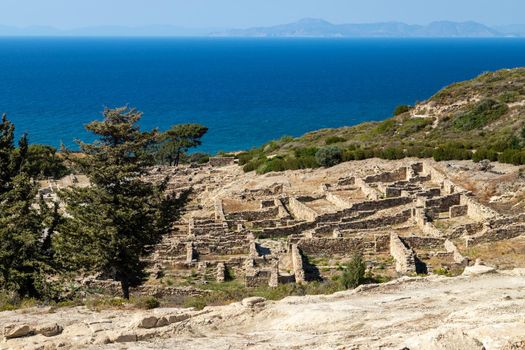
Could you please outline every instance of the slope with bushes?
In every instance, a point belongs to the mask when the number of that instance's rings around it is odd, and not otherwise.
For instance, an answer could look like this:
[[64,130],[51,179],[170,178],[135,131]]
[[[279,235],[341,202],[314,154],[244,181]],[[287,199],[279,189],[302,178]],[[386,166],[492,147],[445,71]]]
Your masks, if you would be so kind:
[[376,157],[387,159],[398,159],[406,157],[433,158],[437,160],[470,159],[477,161],[486,159],[519,165],[525,163],[525,68],[518,68],[486,73],[474,79],[450,85],[427,100],[414,106],[398,106],[394,112],[394,116],[381,122],[367,122],[355,126],[320,130],[309,133],[297,138],[285,137],[279,140],[270,142],[260,147],[236,155],[245,171],[255,171],[262,173],[333,165],[343,161],[358,160]]

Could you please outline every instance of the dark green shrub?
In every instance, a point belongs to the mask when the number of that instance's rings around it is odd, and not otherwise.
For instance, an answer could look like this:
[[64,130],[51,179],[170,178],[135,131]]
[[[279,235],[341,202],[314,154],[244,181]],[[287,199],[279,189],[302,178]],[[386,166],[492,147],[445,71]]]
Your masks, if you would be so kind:
[[483,127],[498,119],[508,111],[508,106],[498,101],[491,99],[485,99],[480,101],[467,111],[456,115],[453,124],[456,129],[467,131]]
[[298,148],[294,149],[294,154],[296,158],[309,157],[315,157],[316,154],[318,150],[318,148],[314,147],[308,147],[306,148]]
[[355,288],[363,283],[365,276],[366,268],[366,264],[361,253],[357,253],[353,255],[353,256],[350,262],[349,262],[343,266],[343,272],[341,276],[340,281],[342,285],[345,289]]
[[385,159],[392,160],[401,159],[405,157],[405,154],[403,149],[398,147],[391,147],[384,149],[381,153],[380,158]]
[[140,297],[134,300],[134,305],[138,308],[144,309],[148,310],[157,308],[161,305],[158,299],[152,296],[146,296],[144,297]]
[[399,105],[394,109],[393,114],[394,116],[398,116],[399,115],[407,112],[410,111],[411,107],[407,105]]
[[498,159],[498,153],[493,150],[483,149],[478,149],[472,156],[472,160],[475,162],[479,162],[479,161],[487,159],[491,161],[497,161]]
[[322,166],[326,167],[330,167],[338,164],[342,162],[342,152],[340,148],[333,146],[328,146],[318,150],[315,156],[318,163]]
[[331,136],[326,139],[325,142],[326,145],[330,145],[338,143],[345,142],[346,140],[345,138],[337,136]]
[[209,159],[209,155],[205,153],[204,153],[199,152],[191,154],[188,158],[188,162],[190,163],[199,164],[203,164],[208,163]]

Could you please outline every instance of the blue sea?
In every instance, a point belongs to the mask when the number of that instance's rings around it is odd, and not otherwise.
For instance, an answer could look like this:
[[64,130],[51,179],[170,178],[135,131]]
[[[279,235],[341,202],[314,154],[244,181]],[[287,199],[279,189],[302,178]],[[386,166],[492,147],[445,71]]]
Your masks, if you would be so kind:
[[213,152],[246,149],[286,135],[298,136],[315,129],[353,125],[365,121],[386,119],[397,104],[412,104],[427,98],[448,84],[474,77],[485,71],[525,65],[525,39],[371,39],[340,40],[332,39],[245,39],[59,38],[2,38],[0,42],[0,112],[5,112],[16,125],[18,133],[27,132],[31,142],[74,147],[75,138],[89,141],[93,138],[83,130],[84,124],[101,117],[102,108],[129,105],[145,112],[140,126],[146,129],[157,128],[163,130],[177,123],[200,123],[210,127],[200,151]]

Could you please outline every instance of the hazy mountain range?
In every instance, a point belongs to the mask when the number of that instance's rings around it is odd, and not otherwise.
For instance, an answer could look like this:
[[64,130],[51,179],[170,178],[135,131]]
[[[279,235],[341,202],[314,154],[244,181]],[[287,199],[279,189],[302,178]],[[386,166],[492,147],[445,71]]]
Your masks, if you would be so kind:
[[189,28],[167,25],[147,26],[139,27],[109,26],[89,27],[66,30],[43,26],[35,26],[22,28],[6,26],[0,26],[0,36],[104,36],[171,37],[196,36],[205,37],[209,36],[216,37],[329,37],[334,38],[383,37],[404,37],[408,38],[427,37],[516,37],[525,36],[525,25],[511,25],[491,27],[475,22],[453,22],[447,21],[433,22],[427,25],[412,25],[399,22],[394,22],[359,24],[333,24],[321,19],[303,19],[293,23],[274,26],[249,28],[245,29],[195,28]]
[[231,30],[213,33],[216,36],[239,37],[337,37],[343,38],[348,37],[451,37],[496,37],[519,36],[525,33],[525,26],[518,26],[500,27],[498,30],[476,22],[451,22],[447,21],[433,22],[427,25],[411,25],[399,22],[372,23],[366,24],[335,24],[319,19],[304,19],[294,23],[269,27],[261,27],[245,29]]

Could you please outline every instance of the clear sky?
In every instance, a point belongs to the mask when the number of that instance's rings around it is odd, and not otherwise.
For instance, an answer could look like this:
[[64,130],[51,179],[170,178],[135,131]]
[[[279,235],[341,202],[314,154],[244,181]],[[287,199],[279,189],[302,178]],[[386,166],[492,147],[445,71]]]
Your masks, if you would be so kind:
[[436,20],[468,21],[472,20],[491,25],[525,23],[525,0],[0,0],[0,25],[20,26],[43,25],[67,29],[88,26],[115,25],[136,26],[165,24],[189,27],[246,27],[287,23],[306,17],[322,18],[335,23],[354,23],[388,21],[400,21],[413,24],[424,24]]

